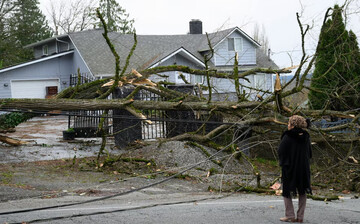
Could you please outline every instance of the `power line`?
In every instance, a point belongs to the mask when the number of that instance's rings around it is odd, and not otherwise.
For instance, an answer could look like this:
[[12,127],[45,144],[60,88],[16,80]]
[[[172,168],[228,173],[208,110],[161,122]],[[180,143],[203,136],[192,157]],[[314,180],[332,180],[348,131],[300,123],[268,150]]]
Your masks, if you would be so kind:
[[[204,160],[194,164],[188,168],[185,169],[171,176],[164,179],[151,184],[146,185],[138,188],[123,192],[95,199],[87,200],[87,201],[71,203],[59,205],[42,207],[38,208],[27,209],[4,212],[1,212],[0,215],[6,215],[31,212],[49,209],[68,207],[76,205],[88,204],[93,202],[100,201],[116,197],[121,196],[138,191],[157,185],[163,183],[172,179],[196,167],[196,166],[209,161],[215,156],[221,152],[222,152],[232,145],[235,142],[246,134],[250,129],[249,127],[248,130],[244,132],[230,143],[229,144],[218,151]],[[251,147],[247,147],[240,151],[244,151],[250,148]],[[261,143],[258,143],[253,146],[257,145]]]

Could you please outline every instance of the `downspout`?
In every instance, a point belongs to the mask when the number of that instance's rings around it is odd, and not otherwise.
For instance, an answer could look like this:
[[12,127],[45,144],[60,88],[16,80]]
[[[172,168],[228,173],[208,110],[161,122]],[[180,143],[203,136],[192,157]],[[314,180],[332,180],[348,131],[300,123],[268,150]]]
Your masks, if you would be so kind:
[[[59,38],[54,38],[56,39],[56,41],[64,43],[68,44],[67,45],[67,50],[70,50],[70,44],[68,42],[57,39]],[[57,44],[56,47],[57,49]],[[57,53],[58,53],[58,52],[57,51]]]

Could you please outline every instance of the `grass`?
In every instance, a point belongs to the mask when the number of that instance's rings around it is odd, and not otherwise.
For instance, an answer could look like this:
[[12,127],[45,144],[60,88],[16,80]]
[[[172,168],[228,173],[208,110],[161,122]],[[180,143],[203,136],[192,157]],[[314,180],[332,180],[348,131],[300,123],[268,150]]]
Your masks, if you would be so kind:
[[1,180],[2,184],[10,184],[12,180],[14,174],[10,172],[5,172],[1,173],[1,178],[2,176]]
[[259,164],[266,165],[264,166],[278,167],[278,161],[274,160],[265,159],[265,158],[258,157],[255,159],[255,163],[256,162]]

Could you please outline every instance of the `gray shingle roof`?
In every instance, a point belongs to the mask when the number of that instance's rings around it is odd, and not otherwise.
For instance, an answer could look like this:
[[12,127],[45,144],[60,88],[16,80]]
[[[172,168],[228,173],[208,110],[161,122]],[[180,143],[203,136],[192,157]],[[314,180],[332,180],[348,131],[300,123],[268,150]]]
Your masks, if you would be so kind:
[[[188,51],[194,56],[203,62],[203,57],[201,53],[209,49],[205,34],[189,34],[185,35],[137,35],[137,47],[130,61],[128,69],[134,68],[139,70],[147,68],[182,47]],[[107,74],[114,74],[115,70],[115,60],[103,36],[102,37],[103,30],[97,29],[68,34],[79,51],[94,75]],[[109,33],[109,37],[116,49],[120,57],[120,62],[122,68],[124,66],[127,55],[134,43],[133,34],[121,34],[113,32]],[[236,28],[232,28],[209,34],[209,38],[213,46],[223,39]],[[265,68],[270,67],[277,68],[274,62],[268,60],[268,57],[259,51],[258,50],[257,55],[258,62],[256,66]]]

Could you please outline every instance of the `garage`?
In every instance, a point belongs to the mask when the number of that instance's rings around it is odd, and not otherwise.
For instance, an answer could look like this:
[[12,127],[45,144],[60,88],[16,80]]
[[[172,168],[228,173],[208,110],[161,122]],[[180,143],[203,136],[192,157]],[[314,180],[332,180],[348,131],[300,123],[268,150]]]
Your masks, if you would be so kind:
[[58,92],[59,84],[59,79],[46,79],[44,80],[12,80],[11,83],[11,92],[12,98],[39,98],[43,99],[55,94]]

